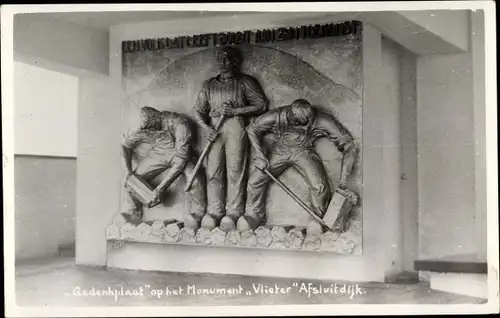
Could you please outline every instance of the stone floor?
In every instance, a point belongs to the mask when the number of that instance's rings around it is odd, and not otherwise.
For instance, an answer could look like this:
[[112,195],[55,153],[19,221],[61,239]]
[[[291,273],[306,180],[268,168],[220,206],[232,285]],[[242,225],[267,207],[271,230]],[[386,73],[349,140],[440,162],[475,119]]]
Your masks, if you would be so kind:
[[[72,258],[54,258],[50,259],[18,263],[16,267],[16,301],[19,306],[160,306],[247,305],[324,304],[471,304],[485,303],[485,300],[430,290],[425,284],[400,285],[396,284],[368,283],[358,284],[357,289],[355,283],[255,277],[250,277],[227,275],[172,273],[129,271],[75,266]],[[188,286],[195,287],[196,291],[211,292],[226,290],[226,294],[198,295],[188,295]],[[92,293],[92,289],[103,290],[109,294],[109,290],[117,290],[116,295],[83,296],[83,290]],[[272,294],[255,292],[259,284],[269,291],[277,285],[281,288],[280,292]],[[309,283],[311,287],[326,287],[323,294],[314,294],[314,289],[308,289]],[[179,291],[179,286],[184,290],[179,294],[174,296],[173,291]],[[158,296],[158,290],[162,291],[164,295]],[[167,288],[171,294],[165,295]],[[235,292],[229,294],[230,289]],[[127,291],[133,295],[126,295]]]

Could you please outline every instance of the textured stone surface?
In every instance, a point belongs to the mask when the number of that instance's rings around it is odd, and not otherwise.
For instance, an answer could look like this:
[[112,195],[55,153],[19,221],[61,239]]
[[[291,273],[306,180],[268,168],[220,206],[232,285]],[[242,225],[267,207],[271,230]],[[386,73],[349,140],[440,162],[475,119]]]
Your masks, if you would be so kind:
[[196,236],[196,242],[202,244],[206,245],[210,245],[211,243],[211,234],[212,234],[210,230],[203,228],[201,228],[197,231]]
[[295,249],[299,249],[303,246],[302,245],[305,235],[305,229],[301,229],[297,228],[289,231],[287,235],[285,240],[287,249],[288,248]]
[[338,238],[338,233],[330,231],[324,232],[321,238],[321,250],[324,251],[331,251],[335,250],[335,245],[336,241]]
[[271,230],[271,235],[274,243],[275,242],[284,242],[287,234],[286,230],[282,227],[278,226],[274,226]]
[[154,221],[152,225],[151,226],[151,236],[154,236],[160,238],[162,241],[166,233],[166,229],[164,223],[160,221]]
[[176,223],[171,223],[166,226],[166,235],[170,236],[174,236],[178,234],[181,230],[183,227],[182,228],[182,223],[178,222],[174,222]]
[[143,222],[137,226],[127,223],[119,229],[115,224],[110,224],[106,229],[107,240],[130,240],[142,242],[177,244],[190,244],[228,246],[253,248],[251,247],[274,249],[304,250],[345,254],[362,254],[361,235],[361,220],[350,221],[348,230],[341,234],[330,231],[320,234],[307,234],[306,228],[287,226],[260,226],[255,231],[249,230],[242,231],[232,230],[227,234],[218,227],[211,230],[202,228],[198,230],[184,227],[183,222],[173,221],[154,221]]
[[235,230],[233,230],[228,233],[226,237],[226,244],[231,245],[239,245],[240,243],[241,237],[239,231]]
[[240,245],[246,247],[255,247],[257,244],[257,239],[253,231],[251,230],[246,230],[248,231],[244,231],[240,234],[241,236],[241,240]]
[[304,249],[309,250],[318,250],[321,246],[321,240],[319,236],[312,235],[308,235],[304,240],[303,245]]
[[225,243],[226,237],[226,233],[219,228],[217,227],[218,228],[214,228],[211,232],[211,244],[214,245],[224,245]]
[[132,224],[128,223],[126,224],[120,228],[120,235],[122,239],[129,240],[134,240],[136,237],[136,229],[137,227]]
[[257,239],[257,243],[259,247],[267,247],[271,244],[272,240],[271,230],[265,227],[261,226],[255,230],[256,237]]
[[110,224],[106,229],[106,235],[107,239],[119,239],[120,237],[120,231],[119,227],[114,224]]
[[348,231],[352,233],[359,241],[361,241],[362,229],[362,221],[360,220],[351,220],[350,223]]
[[181,240],[181,242],[193,244],[194,243],[196,243],[196,232],[194,229],[190,228],[182,228],[179,233],[180,233],[179,237],[177,238]]
[[356,246],[356,240],[357,240],[353,233],[348,231],[349,232],[342,233],[338,238],[335,245],[336,247],[335,251],[338,253],[347,254],[352,254]]
[[173,223],[169,224],[166,226],[165,231],[164,241],[171,243],[173,243],[178,242],[181,238],[182,237],[181,232],[186,228],[182,228],[181,224],[177,222],[178,223]]
[[127,223],[127,221],[124,216],[121,213],[117,215],[113,218],[113,220],[112,224],[116,225],[119,229],[120,228]]
[[151,233],[151,226],[146,223],[143,222],[137,226],[137,233],[136,240],[141,241],[147,241],[149,236]]

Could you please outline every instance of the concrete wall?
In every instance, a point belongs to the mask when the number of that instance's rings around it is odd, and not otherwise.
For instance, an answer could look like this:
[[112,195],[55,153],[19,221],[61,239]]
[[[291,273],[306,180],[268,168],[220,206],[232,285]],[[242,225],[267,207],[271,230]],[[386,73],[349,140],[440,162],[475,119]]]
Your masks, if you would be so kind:
[[75,239],[76,174],[77,158],[65,157],[53,157],[22,155],[17,155],[14,162],[15,176],[15,246],[16,260],[57,255],[59,247],[73,244]]
[[421,257],[437,257],[451,254],[474,253],[476,249],[475,234],[474,147],[473,88],[472,55],[469,51],[465,54],[442,56],[419,57],[417,61],[418,113],[418,141],[419,193],[419,240]]
[[75,230],[76,184],[76,123],[78,79],[72,76],[51,71],[22,63],[16,62],[15,67],[14,97],[15,101],[14,114],[14,143],[15,157],[14,161],[15,183],[15,235],[16,259],[22,259],[54,255],[58,253],[58,247],[70,245],[74,242]]
[[78,102],[77,98],[78,90],[78,78],[70,75],[48,70],[35,66],[15,61],[14,68],[14,96],[15,100],[14,115],[15,141],[14,145],[16,154],[25,154],[51,156],[76,157],[77,153],[77,112]]
[[485,159],[486,155],[485,142],[485,48],[484,11],[470,12],[470,39],[468,52],[463,54],[419,57],[417,62],[418,114],[418,141],[419,193],[419,250],[421,258],[434,257],[456,254],[475,254],[481,258],[486,259],[486,180]]

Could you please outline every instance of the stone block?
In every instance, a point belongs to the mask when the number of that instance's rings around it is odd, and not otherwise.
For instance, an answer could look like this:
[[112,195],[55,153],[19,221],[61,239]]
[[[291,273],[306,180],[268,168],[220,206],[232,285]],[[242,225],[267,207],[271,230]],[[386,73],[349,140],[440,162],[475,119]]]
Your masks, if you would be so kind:
[[142,241],[146,242],[148,239],[151,233],[151,226],[144,222],[138,225],[136,230],[137,232],[136,240],[138,241]]
[[180,241],[184,243],[193,244],[197,243],[196,242],[196,230],[191,228],[182,228],[180,231]]
[[286,229],[280,226],[273,226],[273,227],[271,230],[272,241],[275,242],[284,242],[286,237],[287,233]]
[[319,250],[319,249],[321,246],[321,240],[319,236],[313,235],[307,235],[303,243],[303,249],[308,250]]
[[197,231],[196,236],[196,242],[200,244],[209,245],[211,244],[211,231],[205,228],[201,228]]
[[166,233],[166,229],[164,223],[161,221],[154,221],[152,225],[151,226],[151,232],[150,236],[159,237],[162,241]]
[[305,237],[305,233],[306,233],[305,229],[293,228],[295,229],[290,230],[287,235],[285,239],[286,246],[287,248],[296,249],[300,249],[302,245],[303,241]]
[[245,230],[247,231],[243,231],[240,235],[241,236],[240,245],[246,247],[255,247],[257,244],[257,239],[253,231],[251,230]]
[[120,228],[120,234],[122,239],[127,240],[135,240],[136,238],[136,231],[137,227],[134,225],[130,223],[126,223],[125,225]]
[[[183,225],[181,222],[174,222],[176,223],[171,223],[166,226],[165,230],[164,241],[170,243],[174,243],[178,242],[181,238],[181,231],[184,230]],[[193,236],[194,238],[194,233]]]
[[226,240],[226,244],[229,245],[233,245],[238,246],[240,243],[241,237],[239,231],[235,230],[231,230],[227,235]]
[[259,226],[255,231],[255,233],[257,241],[257,246],[262,247],[269,247],[273,239],[271,234],[271,230],[268,228],[263,226]]
[[211,232],[211,244],[214,245],[225,245],[226,237],[227,236],[226,233],[219,228],[217,227],[218,228],[214,228]]
[[324,233],[323,234],[321,238],[321,250],[329,251],[333,251],[336,249],[335,245],[339,235],[337,232],[328,231]]

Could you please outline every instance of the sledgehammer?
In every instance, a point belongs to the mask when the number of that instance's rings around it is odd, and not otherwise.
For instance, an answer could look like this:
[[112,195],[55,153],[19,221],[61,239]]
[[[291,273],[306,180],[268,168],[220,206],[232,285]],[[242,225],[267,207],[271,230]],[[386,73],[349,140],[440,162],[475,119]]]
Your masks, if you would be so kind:
[[331,231],[335,231],[334,226],[335,222],[339,215],[342,208],[346,205],[348,205],[344,207],[350,211],[352,205],[356,203],[350,198],[350,194],[346,191],[338,188],[333,197],[323,218],[321,218],[306,204],[296,195],[284,184],[275,177],[274,177],[270,171],[266,168],[267,169],[260,169],[265,173],[284,191],[295,201],[308,213],[319,223],[326,228]]

